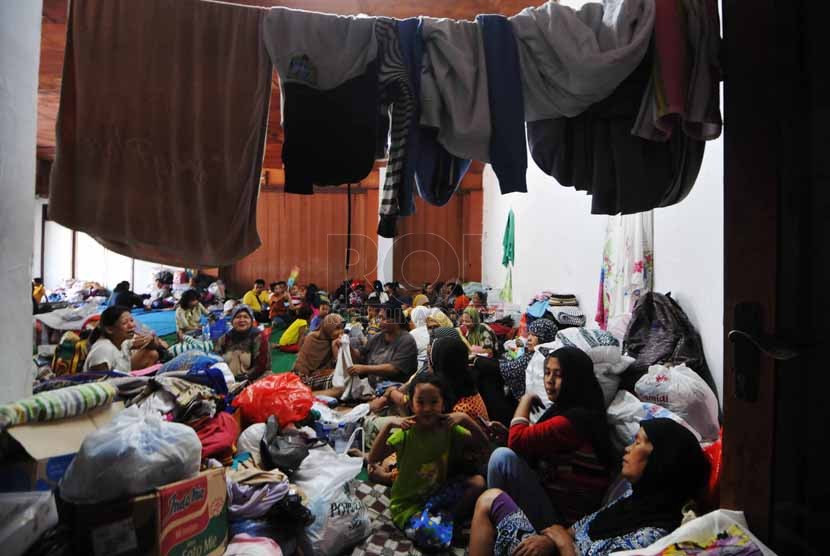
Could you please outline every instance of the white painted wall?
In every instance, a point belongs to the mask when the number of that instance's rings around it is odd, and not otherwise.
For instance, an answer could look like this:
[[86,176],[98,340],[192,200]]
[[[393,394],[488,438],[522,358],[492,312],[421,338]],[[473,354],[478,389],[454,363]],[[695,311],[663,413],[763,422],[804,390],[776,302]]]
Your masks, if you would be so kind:
[[[591,327],[596,310],[600,269],[607,216],[590,215],[590,198],[583,193],[561,186],[538,169],[529,157],[528,194],[514,193],[502,196],[493,169],[488,165],[484,174],[484,200],[483,281],[490,287],[501,288],[507,271],[501,266],[503,234],[508,211],[512,207],[516,217],[516,262],[513,272],[513,300],[524,307],[538,291],[545,289],[577,295]],[[723,354],[723,153],[722,140],[709,143],[697,184],[687,199],[677,206],[656,210],[654,218],[655,256],[655,291],[663,293],[670,291],[702,335],[706,356],[722,400]]]
[[46,221],[44,229],[44,267],[43,272],[44,284],[47,289],[54,289],[63,285],[64,281],[72,277],[72,230],[62,226],[53,221]]
[[595,312],[607,216],[590,215],[591,200],[586,194],[561,186],[552,178],[543,173],[529,158],[528,181],[528,194],[514,193],[501,195],[497,179],[489,164],[485,169],[483,181],[484,192],[483,241],[483,282],[490,287],[502,288],[507,271],[501,264],[503,250],[502,241],[508,213],[511,207],[515,215],[515,265],[513,271],[513,301],[524,307],[537,292],[547,289],[560,293],[574,293],[591,323]]
[[41,239],[42,233],[43,207],[46,203],[45,199],[36,198],[34,203],[33,220],[33,254],[31,266],[31,273],[32,277],[43,276],[43,268],[41,268]]
[[3,363],[0,367],[0,404],[13,401],[31,393],[34,366],[31,359],[32,331],[28,323],[32,322],[31,277],[36,149],[37,91],[39,59],[42,1],[38,0],[0,1],[0,200],[0,297],[4,304],[4,314],[0,322],[0,353]]
[[708,143],[704,161],[696,185],[688,197],[677,206],[656,210],[654,219],[655,237],[655,290],[664,293],[671,290],[673,297],[682,307],[702,336],[706,358],[716,384],[721,402],[723,393],[723,347],[725,335],[723,327],[723,259],[724,255],[723,196],[723,141],[719,139]]

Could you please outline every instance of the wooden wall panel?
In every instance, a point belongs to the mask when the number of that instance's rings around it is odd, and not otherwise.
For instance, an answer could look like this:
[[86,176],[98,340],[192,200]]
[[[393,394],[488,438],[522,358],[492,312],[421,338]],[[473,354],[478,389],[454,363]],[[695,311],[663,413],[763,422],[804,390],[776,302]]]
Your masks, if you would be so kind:
[[481,281],[481,239],[482,235],[483,199],[480,178],[477,184],[471,179],[444,207],[435,207],[416,197],[416,214],[399,220],[399,233],[394,246],[394,278],[405,287],[419,286],[424,283],[459,278],[465,281]]
[[325,188],[310,196],[286,194],[281,188],[266,188],[261,192],[257,213],[257,223],[262,245],[253,253],[233,266],[221,269],[222,277],[235,293],[242,293],[250,287],[255,279],[262,278],[269,282],[287,278],[293,265],[300,266],[300,280],[304,283],[314,283],[323,288],[334,289],[346,277],[360,277],[373,280],[376,276],[377,245],[376,238],[378,195],[377,188],[354,186],[352,196],[352,254],[348,272],[345,267],[345,252],[347,241],[347,208],[348,200],[345,185],[337,188]]

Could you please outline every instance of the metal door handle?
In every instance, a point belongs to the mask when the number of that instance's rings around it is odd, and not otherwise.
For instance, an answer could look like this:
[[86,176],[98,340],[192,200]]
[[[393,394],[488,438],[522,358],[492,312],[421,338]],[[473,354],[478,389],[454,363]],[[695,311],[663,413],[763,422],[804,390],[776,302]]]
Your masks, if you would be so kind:
[[802,355],[802,350],[791,345],[776,337],[764,336],[756,336],[748,332],[741,330],[733,330],[728,333],[728,339],[733,343],[737,343],[740,338],[746,340],[756,347],[758,351],[778,361],[786,361],[794,359]]
[[757,400],[760,381],[761,353],[777,361],[790,361],[800,356],[812,346],[798,346],[780,338],[768,336],[762,333],[763,325],[763,311],[759,303],[738,303],[734,310],[734,329],[728,333],[728,339],[733,343],[732,358],[735,380],[735,394],[738,399],[753,402]]

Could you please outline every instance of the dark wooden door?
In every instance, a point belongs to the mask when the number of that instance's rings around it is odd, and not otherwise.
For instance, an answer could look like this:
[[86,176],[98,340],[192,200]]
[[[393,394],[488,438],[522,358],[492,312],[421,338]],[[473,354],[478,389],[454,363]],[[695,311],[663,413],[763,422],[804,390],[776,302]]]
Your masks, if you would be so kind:
[[740,329],[757,339],[770,354],[789,360],[776,360],[738,335],[726,345],[724,388],[724,466],[722,480],[722,506],[746,511],[752,530],[781,555],[827,554],[825,536],[830,515],[830,480],[822,453],[830,441],[827,412],[830,407],[830,371],[825,354],[830,346],[827,281],[830,274],[830,99],[826,45],[827,3],[808,0],[723,0],[725,87],[725,331]]

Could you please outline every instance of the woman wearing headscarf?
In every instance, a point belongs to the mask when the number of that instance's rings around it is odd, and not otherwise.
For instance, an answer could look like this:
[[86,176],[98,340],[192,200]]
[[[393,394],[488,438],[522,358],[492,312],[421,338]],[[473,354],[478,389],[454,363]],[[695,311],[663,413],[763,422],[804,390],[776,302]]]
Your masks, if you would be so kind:
[[435,307],[429,310],[429,315],[426,321],[428,329],[441,328],[454,328],[454,325],[444,311],[439,308]]
[[426,364],[427,358],[427,350],[429,343],[429,331],[427,327],[427,319],[429,315],[429,308],[422,306],[415,306],[410,313],[411,328],[410,333],[415,340],[418,350],[418,369],[422,368]]
[[[504,489],[522,509],[538,531],[556,523],[572,523],[577,519],[598,509],[609,483],[610,455],[611,451],[602,391],[593,370],[593,364],[589,356],[577,348],[563,347],[549,354],[545,361],[544,382],[548,398],[553,403],[533,425],[529,419],[532,409],[543,406],[537,395],[526,394],[520,401],[510,424],[507,448],[498,448],[492,455],[488,465],[488,487]],[[503,426],[493,425],[490,432],[505,432]],[[547,492],[548,496],[540,496],[540,492]]]
[[339,339],[344,329],[344,319],[338,314],[329,314],[323,320],[320,328],[306,336],[292,371],[299,376],[303,383],[317,393],[338,397],[342,394],[342,387],[333,389],[332,380],[339,350]]
[[415,308],[428,305],[429,304],[429,300],[428,296],[422,293],[419,293],[413,297],[412,302],[412,307]]
[[599,556],[619,551],[646,548],[681,525],[682,507],[700,493],[708,481],[710,466],[695,437],[687,428],[669,419],[655,419],[641,422],[641,427],[633,443],[627,447],[622,462],[622,475],[631,485],[631,489],[618,500],[581,519],[568,528],[560,522],[543,530],[535,526],[514,499],[504,491],[492,488],[479,498],[473,520],[469,551],[470,556],[526,554],[547,554]]
[[526,369],[535,352],[536,346],[555,341],[557,330],[556,325],[549,319],[541,318],[533,321],[528,327],[528,336],[525,346],[524,353],[515,359],[502,358],[499,362],[499,370],[504,382],[514,399],[519,400],[525,393]]
[[489,357],[493,357],[495,353],[497,341],[496,335],[490,327],[486,324],[481,322],[480,314],[478,310],[472,307],[467,307],[460,316],[458,329],[461,335],[470,346],[473,353],[479,355],[484,355]]
[[254,380],[271,371],[271,361],[270,346],[262,331],[256,326],[254,312],[250,307],[244,304],[240,304],[233,308],[230,316],[232,328],[217,340],[214,351],[224,359],[237,381],[246,379]]

